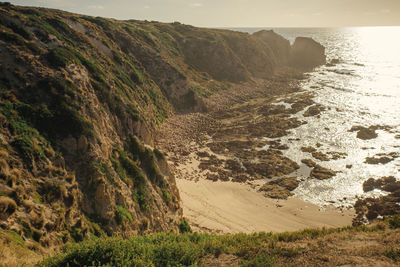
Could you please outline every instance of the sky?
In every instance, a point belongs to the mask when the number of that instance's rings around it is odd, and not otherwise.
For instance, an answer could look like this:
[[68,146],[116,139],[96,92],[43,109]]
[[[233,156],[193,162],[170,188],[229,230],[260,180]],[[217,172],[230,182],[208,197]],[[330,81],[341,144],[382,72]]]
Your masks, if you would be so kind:
[[115,0],[111,1],[106,0],[4,0],[17,5],[50,7],[82,14],[123,19],[155,20],[165,22],[171,22],[178,21],[182,23],[202,27],[333,27],[356,26],[400,26],[400,0]]

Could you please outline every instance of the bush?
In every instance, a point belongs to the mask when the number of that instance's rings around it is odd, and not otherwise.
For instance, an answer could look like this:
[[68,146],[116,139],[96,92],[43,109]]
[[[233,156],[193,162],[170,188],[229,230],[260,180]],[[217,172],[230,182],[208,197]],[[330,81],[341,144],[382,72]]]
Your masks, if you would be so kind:
[[384,255],[389,258],[396,262],[399,261],[400,261],[400,250],[399,248],[391,247],[389,248],[385,251]]
[[31,159],[35,157],[45,157],[47,156],[45,152],[50,145],[43,137],[39,135],[38,131],[31,126],[22,115],[21,117],[19,110],[26,105],[20,103],[16,103],[12,104],[8,103],[0,104],[0,113],[5,115],[7,119],[8,127],[11,133],[14,137],[14,140],[12,140],[11,145],[19,151],[25,159]]
[[172,199],[171,198],[170,194],[167,189],[163,188],[162,191],[163,196],[167,203],[168,202]]
[[400,215],[394,215],[394,216],[388,219],[388,221],[390,228],[395,229],[400,228]]
[[131,222],[133,222],[133,219],[131,215],[127,210],[125,207],[118,205],[117,206],[117,212],[118,210],[117,220],[120,224],[121,223],[123,219],[127,219]]
[[71,63],[74,63],[79,64],[80,62],[73,52],[64,47],[58,47],[49,51],[49,52],[46,57],[46,58],[53,67],[65,67]]
[[33,36],[31,32],[26,28],[17,24],[10,19],[6,16],[0,16],[0,21],[1,25],[3,25],[9,28],[15,33],[19,35],[28,40],[31,40]]
[[188,222],[184,220],[182,220],[179,226],[180,233],[184,233],[192,231],[191,230],[191,228]]
[[36,90],[40,92],[44,92],[45,97],[32,100],[33,104],[31,109],[33,112],[28,112],[26,115],[32,114],[31,120],[39,131],[46,133],[47,137],[54,139],[58,137],[66,137],[70,135],[77,137],[84,135],[88,137],[93,137],[93,132],[92,125],[80,115],[78,104],[74,102],[75,95],[78,91],[75,85],[62,78],[54,77],[48,77],[38,82]]

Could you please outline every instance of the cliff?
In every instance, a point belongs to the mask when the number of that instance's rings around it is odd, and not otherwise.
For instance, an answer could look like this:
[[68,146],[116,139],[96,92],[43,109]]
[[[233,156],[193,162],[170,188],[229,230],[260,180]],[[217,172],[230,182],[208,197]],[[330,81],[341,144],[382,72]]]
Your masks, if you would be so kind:
[[277,66],[285,66],[302,71],[309,71],[318,66],[326,64],[325,47],[311,38],[305,37],[296,37],[295,42],[291,45],[289,41],[273,31],[274,30],[262,30],[252,34],[255,38],[264,43],[271,48],[272,54],[277,62]]
[[317,66],[321,65],[326,64],[325,48],[320,44],[311,38],[305,37],[296,37],[295,41],[290,50],[289,65],[295,68],[302,70],[310,70]]
[[179,194],[165,157],[154,145],[154,131],[169,116],[175,112],[205,111],[203,99],[216,92],[239,82],[249,82],[257,78],[267,79],[273,76],[275,68],[287,60],[277,52],[280,48],[249,34],[222,30],[202,29],[176,23],[168,24],[156,22],[122,21],[79,15],[51,9],[19,7],[3,3],[0,8],[0,225],[6,231],[12,230],[25,240],[32,240],[45,247],[61,244],[71,240],[79,241],[91,235],[108,235],[131,236],[136,234],[171,230],[176,232],[183,222]]
[[265,43],[269,46],[270,46],[273,52],[275,57],[278,61],[280,65],[288,65],[289,61],[291,46],[289,40],[286,39],[272,30],[262,30],[257,32],[256,32],[252,35],[254,36],[260,40],[260,41]]

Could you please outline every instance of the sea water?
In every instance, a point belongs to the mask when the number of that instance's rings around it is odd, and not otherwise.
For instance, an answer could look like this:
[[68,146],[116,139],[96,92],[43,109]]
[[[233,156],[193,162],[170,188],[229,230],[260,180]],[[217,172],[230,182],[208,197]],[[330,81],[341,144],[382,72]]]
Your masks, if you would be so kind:
[[[339,172],[336,176],[327,180],[305,179],[295,191],[296,197],[321,205],[333,204],[339,206],[351,206],[357,198],[371,195],[375,196],[386,193],[376,190],[367,194],[363,193],[362,186],[363,182],[369,178],[379,178],[385,176],[394,176],[400,180],[400,157],[388,163],[373,165],[365,163],[366,157],[372,157],[379,153],[400,152],[400,136],[400,27],[363,27],[361,28],[278,28],[272,29],[277,33],[282,35],[293,43],[297,36],[311,37],[326,47],[327,61],[335,60],[338,64],[321,66],[309,73],[307,78],[300,83],[303,89],[315,92],[314,101],[326,107],[319,118],[298,116],[307,123],[291,131],[290,135],[280,138],[282,142],[288,144],[289,149],[283,152],[286,156],[299,163],[303,158],[311,158],[322,166]],[[299,149],[303,146],[311,146],[316,147],[317,142],[323,145],[317,151],[325,152],[334,151],[347,153],[346,158],[328,161],[320,161],[313,159],[309,153],[304,153]],[[356,138],[356,132],[349,132],[352,126],[390,126],[389,130],[377,130],[378,137],[370,140],[363,140]],[[262,28],[241,28],[235,30],[253,33]]]

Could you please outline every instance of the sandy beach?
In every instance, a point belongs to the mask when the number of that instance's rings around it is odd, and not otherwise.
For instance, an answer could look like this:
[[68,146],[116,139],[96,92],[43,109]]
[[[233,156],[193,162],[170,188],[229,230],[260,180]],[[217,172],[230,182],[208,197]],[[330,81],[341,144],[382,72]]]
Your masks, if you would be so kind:
[[352,210],[348,210],[340,211],[336,209],[332,209],[320,210],[320,208],[314,205],[295,198],[290,198],[287,200],[275,200],[264,197],[262,193],[256,191],[248,184],[204,180],[194,181],[183,179],[177,179],[177,183],[181,196],[184,215],[190,222],[194,231],[207,231],[221,233],[236,233],[243,232],[247,233],[263,231],[268,232],[278,232],[299,230],[307,228],[324,227],[339,227],[351,224],[354,213]]

